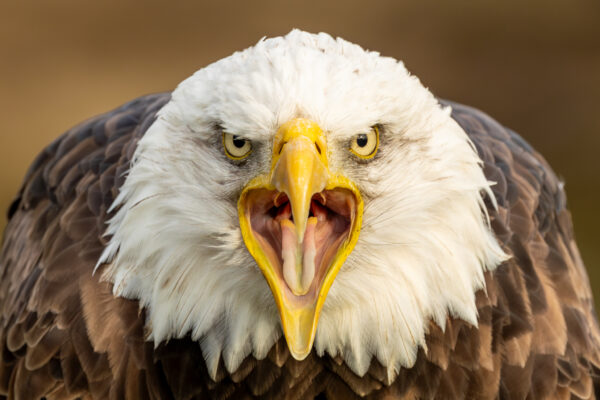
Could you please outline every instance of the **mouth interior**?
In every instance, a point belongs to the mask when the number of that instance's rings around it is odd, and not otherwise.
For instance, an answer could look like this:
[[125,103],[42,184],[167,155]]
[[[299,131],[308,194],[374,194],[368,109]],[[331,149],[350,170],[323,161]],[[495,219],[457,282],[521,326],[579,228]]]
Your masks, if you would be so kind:
[[[314,277],[306,294],[299,296],[294,294],[284,279],[284,253],[286,249],[282,225],[287,226],[294,223],[290,202],[286,194],[261,188],[248,193],[247,208],[251,228],[255,237],[281,282],[286,296],[289,300],[311,301],[315,299],[325,276],[337,253],[347,241],[353,223],[356,207],[356,200],[351,191],[344,189],[325,190],[312,196],[309,215],[309,224],[306,230],[304,244],[304,257],[307,252],[307,239],[314,243]],[[309,235],[309,229],[315,229]]]

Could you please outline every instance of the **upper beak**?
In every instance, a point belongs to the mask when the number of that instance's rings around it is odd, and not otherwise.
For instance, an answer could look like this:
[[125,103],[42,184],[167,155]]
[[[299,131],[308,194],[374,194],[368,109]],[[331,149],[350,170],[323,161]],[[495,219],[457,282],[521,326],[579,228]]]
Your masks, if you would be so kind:
[[290,200],[292,213],[295,223],[295,229],[298,243],[302,243],[309,214],[312,196],[324,190],[328,179],[328,171],[324,162],[320,159],[316,149],[316,145],[304,136],[300,136],[282,145],[282,149],[272,175],[271,183],[278,191],[287,195]]
[[[283,267],[283,273],[284,279],[296,297],[306,294],[315,274],[315,264],[303,253],[304,247],[304,240],[307,224],[317,224],[316,216],[311,218],[309,223],[309,214],[313,195],[324,190],[328,180],[328,171],[325,157],[321,158],[317,150],[318,144],[304,134],[290,135],[294,130],[288,128],[275,163],[272,173],[271,183],[279,193],[287,195],[291,208],[292,219],[286,219],[282,221]],[[296,126],[297,133],[306,133],[306,129],[300,129]],[[300,122],[295,121],[297,126]],[[287,243],[291,241],[296,243]]]
[[356,243],[362,218],[362,200],[356,186],[343,176],[332,174],[328,167],[326,136],[315,122],[304,119],[294,119],[280,127],[274,139],[271,171],[269,175],[257,177],[245,187],[238,202],[241,231],[248,250],[253,256],[271,288],[279,310],[283,329],[291,354],[297,359],[302,360],[310,353],[315,336],[319,315],[329,289],[338,271]]

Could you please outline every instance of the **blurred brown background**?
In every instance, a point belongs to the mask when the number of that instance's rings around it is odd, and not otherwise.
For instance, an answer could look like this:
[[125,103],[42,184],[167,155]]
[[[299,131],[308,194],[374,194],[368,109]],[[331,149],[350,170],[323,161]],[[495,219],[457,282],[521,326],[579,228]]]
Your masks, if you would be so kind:
[[473,1],[469,0],[440,1],[418,0],[374,1],[358,0],[312,1],[147,1],[143,2],[58,0],[47,2],[0,0],[0,219],[0,229],[4,229],[6,210],[30,162],[45,145],[73,124],[145,93],[171,90],[179,82],[204,65],[255,43],[262,36],[282,35],[295,27],[315,32],[324,31],[400,59],[437,95],[478,107],[521,134],[547,158],[559,176],[565,179],[578,242],[595,288],[597,305],[600,295],[600,173],[600,0]]

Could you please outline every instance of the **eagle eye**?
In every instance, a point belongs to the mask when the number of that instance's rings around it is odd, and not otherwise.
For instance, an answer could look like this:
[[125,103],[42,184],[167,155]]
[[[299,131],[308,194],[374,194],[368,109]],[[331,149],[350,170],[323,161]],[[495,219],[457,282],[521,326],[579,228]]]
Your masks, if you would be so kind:
[[251,153],[252,147],[250,140],[242,138],[242,137],[225,132],[223,132],[223,146],[224,146],[226,155],[230,158],[234,160],[240,160],[245,158]]
[[369,159],[375,156],[379,145],[379,132],[378,128],[374,125],[368,133],[362,133],[358,134],[352,139],[350,147],[350,151],[357,156],[363,159]]

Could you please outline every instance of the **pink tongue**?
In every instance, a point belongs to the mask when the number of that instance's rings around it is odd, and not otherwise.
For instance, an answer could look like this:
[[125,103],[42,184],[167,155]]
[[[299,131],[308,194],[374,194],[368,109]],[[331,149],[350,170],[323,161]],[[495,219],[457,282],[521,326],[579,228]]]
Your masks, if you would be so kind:
[[317,223],[317,218],[311,216],[308,220],[303,243],[298,243],[295,226],[291,220],[287,219],[283,219],[280,221],[282,233],[282,248],[283,270],[283,277],[286,283],[296,297],[307,293],[315,276],[315,265],[314,263],[316,254],[315,239],[315,227]]

